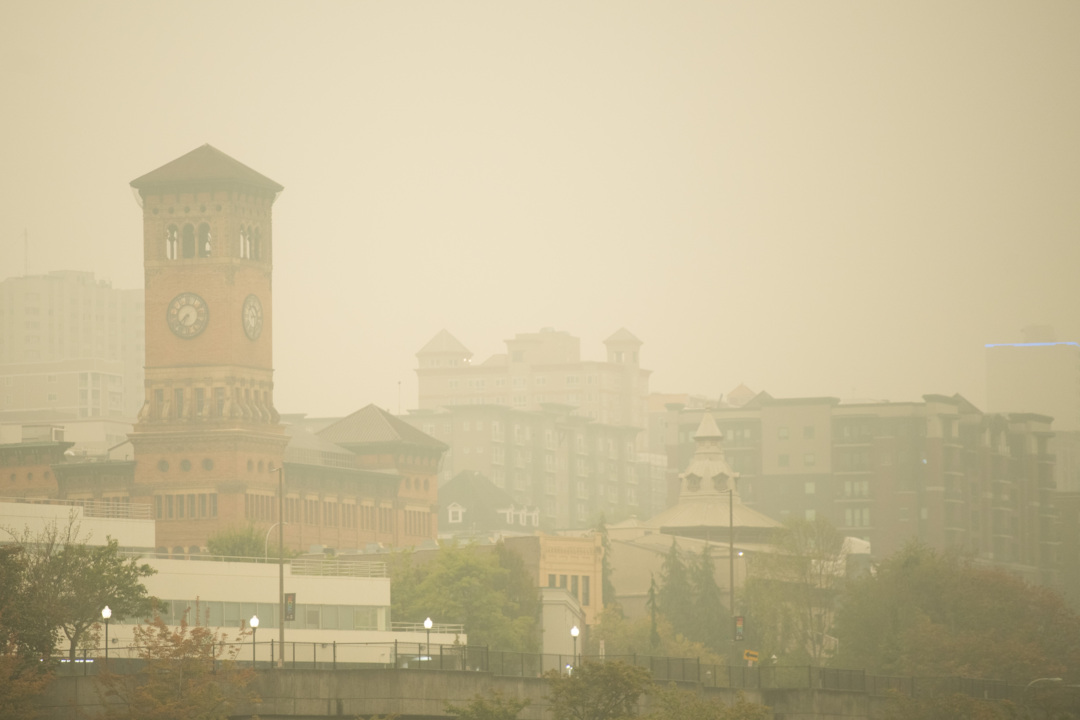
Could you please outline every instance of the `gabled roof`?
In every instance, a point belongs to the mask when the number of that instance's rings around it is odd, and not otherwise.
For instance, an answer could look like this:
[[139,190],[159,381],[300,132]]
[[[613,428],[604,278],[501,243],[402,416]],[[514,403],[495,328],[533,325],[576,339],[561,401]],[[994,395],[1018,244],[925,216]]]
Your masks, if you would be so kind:
[[619,343],[631,343],[639,346],[644,344],[624,327],[618,330],[611,336],[604,341],[604,344]]
[[153,187],[184,186],[207,183],[234,183],[248,185],[266,189],[276,193],[284,189],[281,185],[236,160],[208,144],[206,144],[132,181],[131,186],[140,190]]
[[446,445],[378,407],[374,404],[370,404],[318,432],[317,435],[323,440],[354,449],[358,445],[391,444],[405,444],[443,450],[447,449]]
[[438,333],[422,348],[416,353],[418,355],[441,353],[453,353],[468,357],[472,357],[472,352],[446,330],[444,329]]

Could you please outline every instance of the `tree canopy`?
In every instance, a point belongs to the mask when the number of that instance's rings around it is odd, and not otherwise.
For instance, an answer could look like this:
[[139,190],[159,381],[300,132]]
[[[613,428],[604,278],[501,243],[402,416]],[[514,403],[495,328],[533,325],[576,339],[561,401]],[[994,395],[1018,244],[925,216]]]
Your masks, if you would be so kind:
[[72,520],[64,527],[53,524],[35,536],[27,532],[15,538],[22,559],[16,564],[7,566],[2,571],[16,573],[4,583],[12,608],[11,621],[21,646],[42,656],[49,655],[62,632],[69,644],[69,656],[74,659],[79,643],[94,625],[101,622],[101,611],[108,604],[115,620],[149,616],[153,603],[141,580],[157,572],[148,565],[139,563],[137,558],[126,558],[121,555],[117,541],[109,538],[105,545],[88,545],[79,535],[79,525]]
[[421,564],[408,550],[391,557],[390,570],[394,589],[391,612],[395,620],[419,622],[428,617],[439,623],[459,623],[464,625],[470,645],[486,645],[497,650],[536,652],[539,646],[538,622],[540,607],[539,593],[520,556],[500,542],[493,549],[470,546],[442,545],[431,560]]
[[570,675],[557,670],[550,671],[544,675],[548,682],[548,700],[555,720],[618,720],[636,715],[636,706],[639,699],[652,685],[649,672],[645,668],[616,661],[595,663],[586,661],[578,665]]
[[870,672],[892,675],[957,675],[1023,682],[1042,677],[1060,677],[1071,683],[1080,680],[1080,617],[1068,607],[1062,597],[1048,588],[1030,585],[1002,571],[980,567],[967,558],[940,552],[914,543],[882,562],[874,574],[858,580],[849,589],[837,614],[836,632],[839,642],[838,666],[866,668]]
[[772,552],[755,556],[743,591],[748,618],[747,640],[764,655],[777,655],[790,664],[822,664],[834,650],[833,627],[837,602],[846,580],[843,549],[844,538],[831,523],[822,518],[811,520],[790,517],[774,534]]
[[527,698],[523,700],[507,697],[495,689],[485,693],[478,693],[465,706],[456,706],[451,703],[446,703],[445,712],[462,720],[515,720],[522,709],[528,706],[531,701]]
[[217,634],[199,620],[197,606],[195,624],[189,624],[186,612],[178,626],[170,627],[158,616],[148,625],[137,625],[134,630],[134,641],[144,665],[136,675],[112,673],[106,664],[97,679],[98,693],[106,707],[105,716],[111,720],[224,720],[230,716],[238,703],[257,699],[248,688],[256,676],[252,669],[238,667],[235,656],[244,648],[240,642],[246,633],[240,634],[229,643],[224,633]]

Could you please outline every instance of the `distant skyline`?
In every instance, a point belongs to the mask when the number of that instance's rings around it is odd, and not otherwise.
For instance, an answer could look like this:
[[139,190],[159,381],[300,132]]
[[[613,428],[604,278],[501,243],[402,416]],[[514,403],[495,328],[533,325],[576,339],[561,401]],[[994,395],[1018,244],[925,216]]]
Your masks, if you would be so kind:
[[206,142],[286,186],[274,207],[274,340],[276,397],[279,411],[341,416],[372,402],[394,411],[416,406],[415,352],[444,327],[481,358],[503,351],[506,338],[552,326],[580,337],[583,359],[603,359],[602,339],[624,326],[643,341],[641,365],[653,370],[652,390],[719,396],[741,383],[779,397],[825,395],[901,401],[959,392],[981,407],[985,401],[985,344],[1020,342],[1026,325],[1053,325],[1059,341],[1080,341],[1080,211],[1080,2],[821,2],[798,4],[735,2],[370,3],[322,2],[10,2],[0,5],[0,199],[0,278],[24,274],[24,231],[28,234],[28,273],[89,269],[119,288],[142,287],[142,221],[128,182]]

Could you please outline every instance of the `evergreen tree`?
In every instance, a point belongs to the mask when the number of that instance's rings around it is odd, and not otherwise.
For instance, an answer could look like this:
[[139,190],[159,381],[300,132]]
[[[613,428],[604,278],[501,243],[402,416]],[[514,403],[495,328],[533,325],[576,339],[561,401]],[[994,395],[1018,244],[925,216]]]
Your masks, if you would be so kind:
[[711,554],[710,545],[706,543],[692,565],[692,576],[693,600],[698,621],[698,639],[708,647],[719,652],[727,647],[730,634],[730,619],[732,612],[724,603],[722,593],[715,579],[715,564]]
[[678,548],[677,541],[673,540],[671,548],[665,557],[661,570],[661,584],[658,595],[659,607],[664,616],[671,624],[675,632],[688,638],[696,636],[699,626],[695,613],[693,590],[689,572]]
[[611,545],[604,515],[601,514],[596,530],[600,534],[603,553],[602,560],[602,599],[604,607],[616,603],[616,592],[613,583],[613,570],[610,559],[611,553]]
[[655,578],[651,573],[650,578],[650,585],[647,598],[647,606],[650,616],[650,646],[654,652],[658,648],[660,643],[659,624],[658,590]]

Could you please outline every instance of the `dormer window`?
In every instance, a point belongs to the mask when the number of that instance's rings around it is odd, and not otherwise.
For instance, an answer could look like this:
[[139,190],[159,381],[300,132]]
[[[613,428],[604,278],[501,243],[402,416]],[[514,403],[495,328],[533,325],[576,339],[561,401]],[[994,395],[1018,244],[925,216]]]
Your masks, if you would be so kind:
[[700,491],[702,478],[694,474],[690,474],[686,476],[687,488],[688,491]]
[[459,524],[463,522],[463,517],[465,509],[464,507],[457,503],[453,503],[447,507],[448,513],[448,522],[452,524]]
[[721,473],[713,477],[714,489],[719,492],[727,492],[727,485],[729,478],[728,474]]

